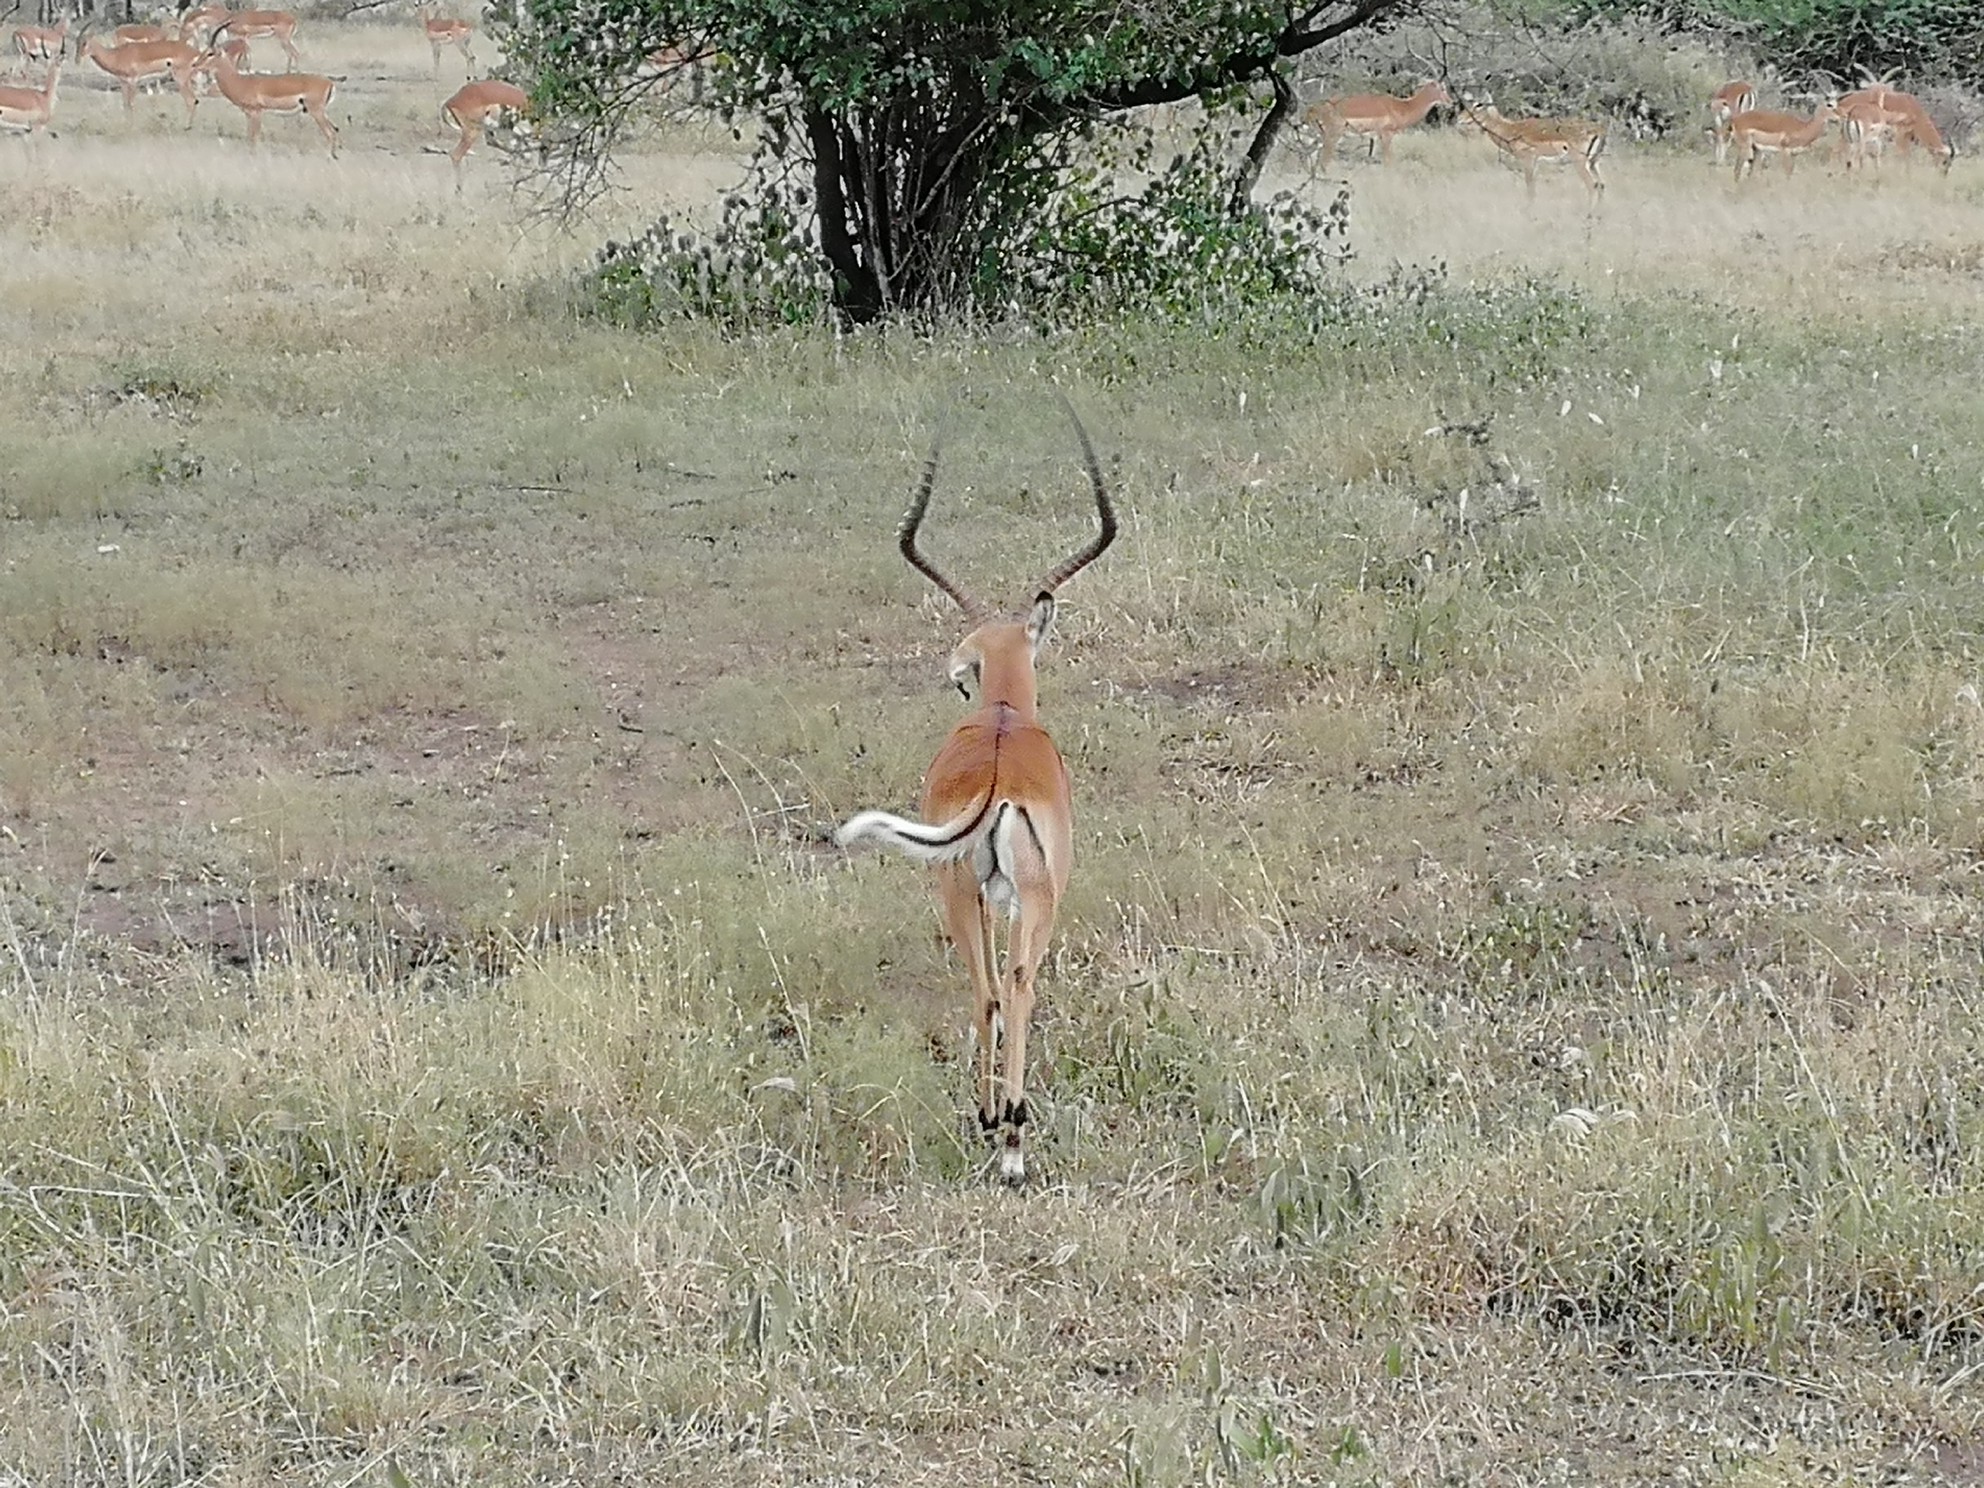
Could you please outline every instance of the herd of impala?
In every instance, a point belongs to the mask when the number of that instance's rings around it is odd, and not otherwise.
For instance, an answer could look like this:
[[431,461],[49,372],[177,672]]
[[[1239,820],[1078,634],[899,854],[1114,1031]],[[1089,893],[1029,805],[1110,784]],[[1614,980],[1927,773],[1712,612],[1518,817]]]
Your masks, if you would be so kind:
[[[1918,146],[1947,172],[1955,152],[1918,98],[1878,82],[1823,104],[1810,118],[1756,107],[1756,90],[1749,82],[1735,81],[1715,91],[1708,110],[1718,165],[1733,155],[1738,180],[1764,156],[1780,157],[1789,176],[1799,155],[1820,145],[1835,120],[1841,126],[1832,148],[1833,159],[1850,169],[1880,162],[1891,145],[1907,158]],[[1461,128],[1482,134],[1523,170],[1526,190],[1533,195],[1537,166],[1563,163],[1578,171],[1594,202],[1605,187],[1597,166],[1608,139],[1604,124],[1575,118],[1506,118],[1493,107],[1462,99]],[[1364,138],[1368,154],[1389,164],[1396,135],[1423,122],[1434,107],[1454,102],[1445,84],[1431,80],[1405,99],[1375,93],[1325,98],[1304,115],[1321,135],[1319,159],[1328,163],[1346,134]]]
[[[328,113],[338,79],[297,70],[270,75],[250,70],[249,42],[269,39],[280,45],[291,70],[300,65],[295,14],[273,10],[232,11],[216,3],[203,3],[183,11],[172,24],[121,24],[107,35],[82,35],[76,53],[113,79],[122,93],[126,114],[133,112],[138,85],[168,79],[184,103],[190,129],[200,100],[198,79],[210,78],[214,91],[244,113],[249,144],[258,142],[265,113],[302,114],[314,122],[335,159],[340,136]],[[60,72],[68,52],[71,23],[66,19],[54,27],[20,26],[14,34],[14,49],[28,78],[38,65],[44,70],[40,85],[0,85],[0,125],[35,133],[45,130],[54,116]],[[443,115],[459,135],[449,154],[459,190],[461,163],[498,116],[523,113],[528,100],[522,88],[491,78],[467,83],[443,104]],[[472,70],[473,22],[431,14],[423,8],[420,19],[438,78],[443,48],[455,47]]]

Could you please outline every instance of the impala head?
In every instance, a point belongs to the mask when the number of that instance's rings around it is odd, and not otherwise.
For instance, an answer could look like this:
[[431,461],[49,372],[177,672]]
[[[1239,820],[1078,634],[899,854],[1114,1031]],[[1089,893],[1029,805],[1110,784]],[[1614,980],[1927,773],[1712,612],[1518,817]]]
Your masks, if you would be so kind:
[[1023,620],[1000,617],[942,574],[916,545],[917,534],[930,502],[942,441],[934,439],[919,485],[899,530],[898,547],[905,559],[957,604],[973,627],[954,651],[947,672],[966,699],[1004,703],[1030,715],[1035,708],[1034,657],[1052,628],[1057,589],[1100,556],[1116,537],[1116,518],[1092,445],[1080,419],[1063,399],[1081,447],[1096,505],[1100,529],[1094,539],[1045,575]]

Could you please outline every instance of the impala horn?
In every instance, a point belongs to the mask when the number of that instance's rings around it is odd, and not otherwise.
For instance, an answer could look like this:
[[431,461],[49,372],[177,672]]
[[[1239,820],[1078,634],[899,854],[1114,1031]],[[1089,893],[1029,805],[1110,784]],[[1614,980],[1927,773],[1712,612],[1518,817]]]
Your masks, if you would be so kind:
[[1088,432],[1067,397],[1057,389],[1062,406],[1072,423],[1081,448],[1095,498],[1100,528],[1097,535],[1091,542],[1051,571],[1039,584],[1037,598],[1053,597],[1059,587],[1099,557],[1113,542],[1117,533],[1116,516]]
[[918,488],[899,528],[898,547],[905,560],[955,602],[975,627],[988,617],[983,605],[953,584],[921,553],[916,544],[916,536],[930,501],[941,448],[942,428],[934,437]]

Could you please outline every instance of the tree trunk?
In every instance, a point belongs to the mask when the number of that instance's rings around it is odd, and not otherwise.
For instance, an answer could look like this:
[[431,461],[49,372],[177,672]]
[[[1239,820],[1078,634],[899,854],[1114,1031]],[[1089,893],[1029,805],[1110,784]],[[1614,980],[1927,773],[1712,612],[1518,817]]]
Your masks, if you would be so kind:
[[1238,220],[1251,209],[1253,192],[1267,159],[1285,124],[1293,117],[1297,100],[1293,86],[1281,69],[1273,69],[1267,75],[1274,91],[1274,102],[1251,141],[1236,176],[1228,205],[1228,214]]
[[884,308],[881,285],[866,260],[865,245],[859,244],[851,213],[853,207],[843,186],[847,167],[840,125],[833,114],[811,107],[805,112],[805,125],[811,147],[821,247],[834,277],[832,296],[835,309],[851,324],[866,324],[879,316]]

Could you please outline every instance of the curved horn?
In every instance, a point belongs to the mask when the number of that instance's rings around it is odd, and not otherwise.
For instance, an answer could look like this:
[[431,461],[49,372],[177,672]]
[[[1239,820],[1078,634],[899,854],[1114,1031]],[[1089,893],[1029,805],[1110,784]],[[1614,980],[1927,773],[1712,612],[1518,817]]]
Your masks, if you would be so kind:
[[1053,595],[1061,585],[1091,563],[1107,549],[1116,537],[1117,527],[1116,518],[1093,447],[1085,427],[1067,397],[1056,389],[1063,407],[1073,424],[1090,478],[1098,512],[1100,530],[1092,541],[1049,573],[1040,583],[1037,595],[1044,597]]
[[943,437],[940,429],[932,443],[917,490],[899,528],[898,547],[904,559],[956,603],[970,621],[977,625],[986,617],[982,605],[950,582],[916,547],[916,536],[930,500]]

